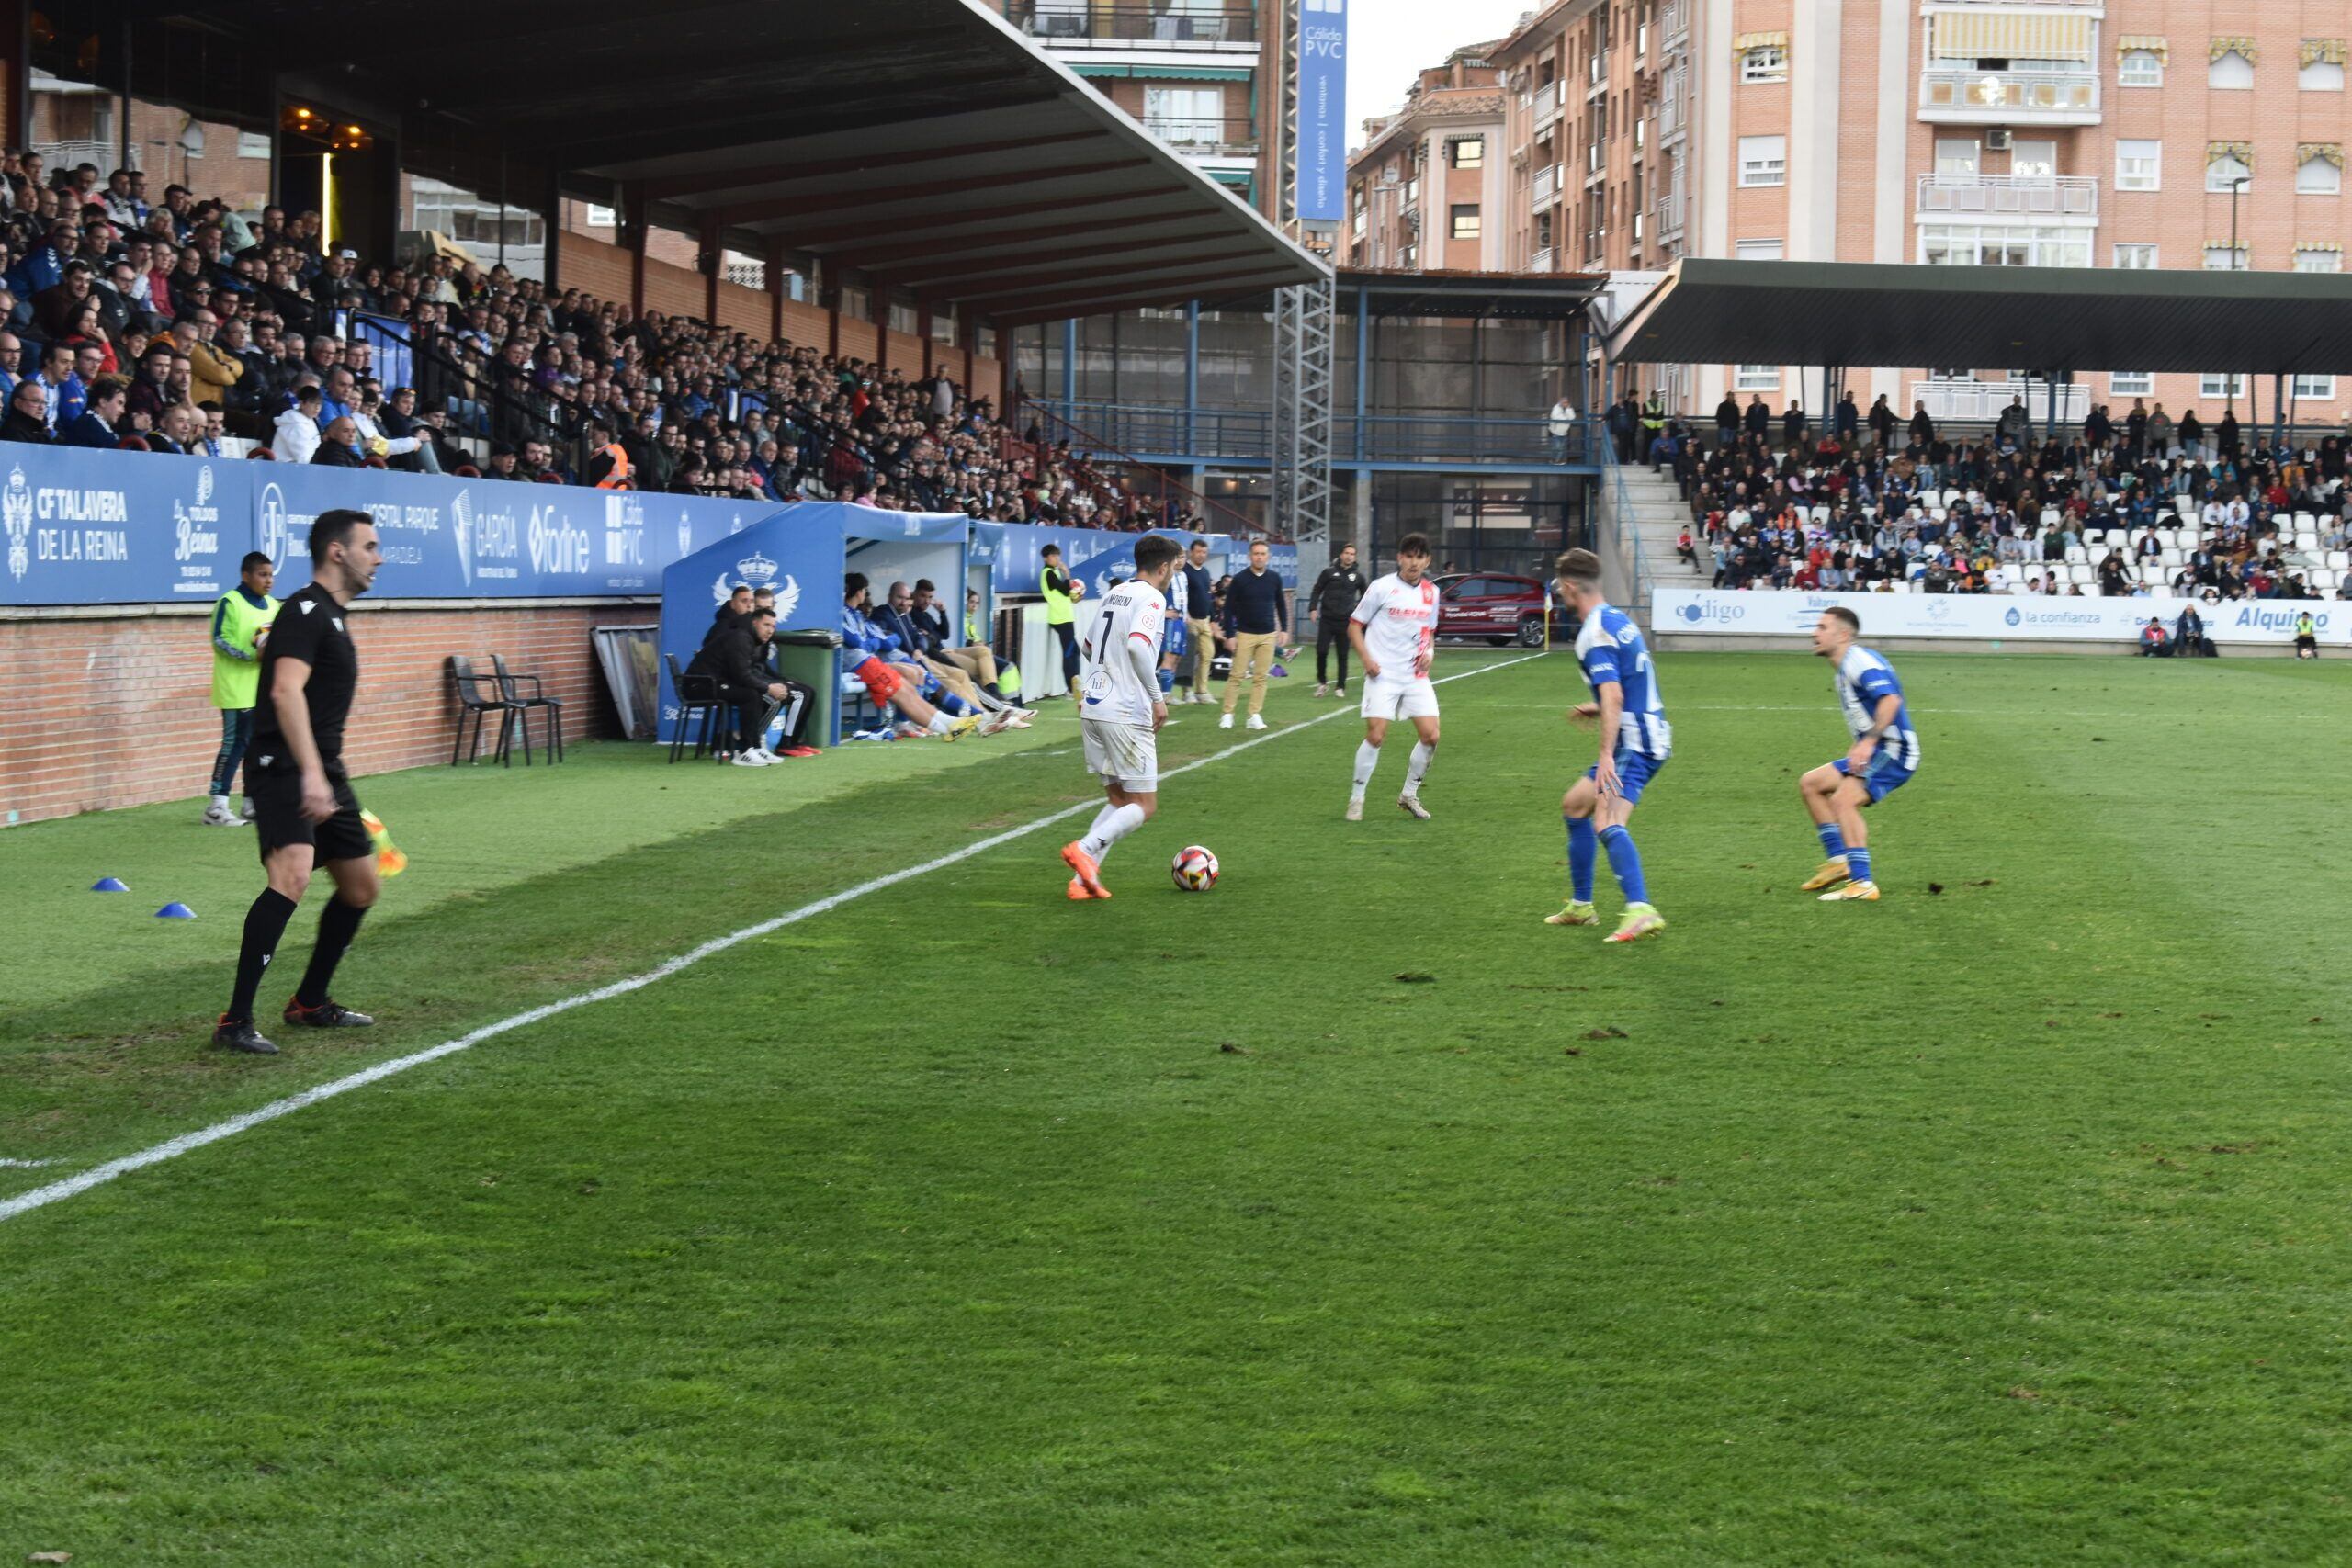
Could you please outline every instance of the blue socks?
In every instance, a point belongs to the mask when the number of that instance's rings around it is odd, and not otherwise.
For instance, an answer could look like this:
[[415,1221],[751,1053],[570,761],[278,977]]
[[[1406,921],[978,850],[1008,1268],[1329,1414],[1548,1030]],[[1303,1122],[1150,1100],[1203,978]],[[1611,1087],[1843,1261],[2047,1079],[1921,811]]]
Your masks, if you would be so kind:
[[1612,870],[1628,904],[1648,904],[1646,886],[1639,853],[1627,829],[1621,826],[1612,826],[1600,833],[1600,837],[1606,849]]
[[1841,829],[1834,822],[1817,823],[1817,832],[1826,855],[1831,859],[1847,857],[1849,852],[1843,840]]
[[1581,903],[1591,903],[1598,851],[1597,837],[1589,818],[1566,817],[1567,852],[1571,877],[1573,900]]
[[1853,848],[1847,852],[1849,879],[1856,883],[1872,881],[1871,858],[1870,852],[1865,848]]
[[1173,691],[1175,672],[1171,670],[1163,667],[1158,673],[1159,689],[1164,696]]

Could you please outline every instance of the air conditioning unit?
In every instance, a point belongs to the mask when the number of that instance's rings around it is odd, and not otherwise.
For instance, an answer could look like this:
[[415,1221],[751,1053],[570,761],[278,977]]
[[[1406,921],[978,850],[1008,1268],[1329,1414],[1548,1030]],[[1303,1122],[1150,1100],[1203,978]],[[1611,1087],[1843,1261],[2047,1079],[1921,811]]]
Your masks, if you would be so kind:
[[2011,151],[2013,132],[2006,129],[1995,129],[1985,132],[1984,144],[1986,151],[2005,152]]

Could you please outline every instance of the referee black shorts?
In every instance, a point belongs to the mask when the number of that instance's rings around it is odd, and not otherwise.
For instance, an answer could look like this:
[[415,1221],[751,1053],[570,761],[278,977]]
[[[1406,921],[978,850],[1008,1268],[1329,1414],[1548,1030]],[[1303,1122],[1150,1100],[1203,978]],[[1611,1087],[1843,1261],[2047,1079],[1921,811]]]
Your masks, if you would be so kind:
[[291,759],[277,755],[259,768],[248,761],[247,795],[253,806],[258,849],[265,863],[275,850],[291,845],[311,845],[314,852],[314,864],[373,856],[374,844],[360,818],[360,807],[348,781],[338,770],[328,773],[337,809],[326,821],[312,823],[301,812],[301,778]]

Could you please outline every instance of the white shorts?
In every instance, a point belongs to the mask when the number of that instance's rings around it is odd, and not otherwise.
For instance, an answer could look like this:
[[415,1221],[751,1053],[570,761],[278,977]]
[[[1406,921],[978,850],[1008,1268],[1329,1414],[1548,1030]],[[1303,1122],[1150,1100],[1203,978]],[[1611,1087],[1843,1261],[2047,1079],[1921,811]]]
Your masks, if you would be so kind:
[[1087,771],[1114,782],[1134,794],[1157,793],[1157,733],[1146,727],[1081,718],[1081,736]]
[[1361,716],[1368,719],[1392,720],[1438,716],[1439,707],[1432,682],[1427,677],[1395,679],[1385,676],[1364,681],[1360,707]]

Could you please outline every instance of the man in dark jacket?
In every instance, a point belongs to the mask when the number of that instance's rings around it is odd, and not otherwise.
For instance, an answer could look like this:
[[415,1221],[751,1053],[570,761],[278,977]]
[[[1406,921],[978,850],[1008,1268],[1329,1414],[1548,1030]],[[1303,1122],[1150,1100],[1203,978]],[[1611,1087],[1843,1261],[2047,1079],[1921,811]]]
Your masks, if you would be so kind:
[[61,445],[96,449],[112,449],[119,446],[127,394],[125,382],[119,377],[102,377],[92,388],[86,408],[71,424],[61,428],[58,440]]
[[1213,700],[1208,690],[1216,649],[1214,578],[1208,568],[1209,547],[1205,539],[1195,538],[1189,546],[1181,570],[1185,581],[1184,599],[1188,649],[1194,661],[1189,702],[1205,705]]
[[1338,558],[1318,576],[1313,588],[1307,612],[1317,619],[1317,669],[1318,681],[1314,694],[1319,698],[1327,694],[1327,651],[1337,645],[1339,673],[1337,695],[1346,697],[1349,617],[1367,589],[1369,580],[1358,566],[1355,546],[1351,542],[1341,547]]
[[320,446],[310,461],[316,466],[363,467],[365,463],[358,450],[359,438],[356,424],[347,414],[331,421],[323,432]]
[[46,393],[38,383],[27,378],[18,382],[11,394],[6,417],[0,420],[0,441],[44,445],[51,442],[46,421]]
[[793,720],[787,727],[786,750],[807,752],[802,737],[809,706],[802,686],[798,693],[770,672],[765,658],[776,622],[773,607],[755,610],[736,622],[717,626],[684,673],[717,680],[721,701],[734,706],[737,718],[732,761],[736,766],[758,767],[784,760],[764,748],[766,731],[790,698],[800,695]]

